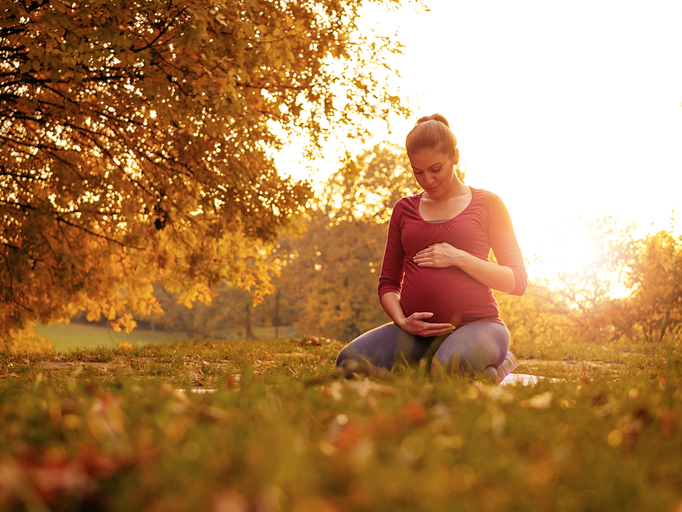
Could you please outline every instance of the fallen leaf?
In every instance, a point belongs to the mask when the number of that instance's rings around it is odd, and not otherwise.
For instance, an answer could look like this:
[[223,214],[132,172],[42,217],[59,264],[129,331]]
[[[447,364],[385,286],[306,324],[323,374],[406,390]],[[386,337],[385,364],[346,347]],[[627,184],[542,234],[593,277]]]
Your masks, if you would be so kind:
[[421,425],[425,423],[427,417],[427,413],[426,409],[423,404],[416,402],[408,402],[403,409],[403,415],[411,424],[416,426]]
[[536,409],[547,409],[551,406],[553,399],[553,395],[551,391],[547,391],[537,395],[527,400],[522,401],[521,404],[524,407],[528,407]]
[[662,434],[666,437],[672,437],[676,433],[677,429],[677,418],[674,410],[666,408],[659,408],[656,413],[656,417],[660,420],[661,424],[661,430]]

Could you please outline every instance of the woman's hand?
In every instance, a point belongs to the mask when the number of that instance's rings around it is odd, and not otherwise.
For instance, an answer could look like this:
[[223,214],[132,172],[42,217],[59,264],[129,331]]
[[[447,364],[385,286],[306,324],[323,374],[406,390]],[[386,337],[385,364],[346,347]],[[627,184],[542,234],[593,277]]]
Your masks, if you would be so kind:
[[420,251],[413,257],[413,261],[420,267],[426,267],[443,268],[455,266],[459,258],[465,253],[461,250],[454,247],[447,243],[437,243],[426,248]]
[[415,312],[413,314],[396,324],[403,330],[414,335],[425,337],[437,336],[443,334],[448,334],[455,330],[455,326],[449,323],[430,323],[423,320],[433,316],[433,313],[427,312]]
[[444,334],[448,334],[455,330],[455,326],[449,323],[430,323],[423,320],[433,317],[433,312],[416,312],[406,318],[400,303],[400,296],[395,292],[386,292],[380,299],[381,306],[387,314],[399,328],[410,334],[425,337],[430,337]]
[[512,293],[516,286],[516,279],[511,267],[495,264],[472,255],[447,243],[436,243],[420,251],[413,257],[413,261],[420,267],[431,267],[438,268],[457,267],[474,279],[486,286],[507,293]]

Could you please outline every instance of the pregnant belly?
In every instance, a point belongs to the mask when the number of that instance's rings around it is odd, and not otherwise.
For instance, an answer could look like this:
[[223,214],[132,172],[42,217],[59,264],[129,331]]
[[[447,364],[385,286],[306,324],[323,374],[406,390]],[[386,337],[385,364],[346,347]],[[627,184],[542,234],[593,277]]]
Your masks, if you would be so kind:
[[434,315],[426,321],[434,323],[451,323],[456,326],[476,320],[483,319],[498,318],[497,305],[490,289],[472,278],[458,268],[439,269],[435,268],[422,268],[406,265],[401,294],[401,303],[404,312],[408,316],[416,312],[430,312]]

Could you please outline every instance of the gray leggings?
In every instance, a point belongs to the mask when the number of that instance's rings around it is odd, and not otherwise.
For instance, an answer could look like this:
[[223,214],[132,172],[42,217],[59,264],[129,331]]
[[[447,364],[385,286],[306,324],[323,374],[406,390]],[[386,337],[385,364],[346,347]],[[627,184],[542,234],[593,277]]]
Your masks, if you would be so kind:
[[470,374],[483,371],[496,376],[496,369],[505,359],[510,343],[510,333],[503,323],[488,321],[476,321],[460,327],[450,334],[433,337],[422,337],[409,334],[398,327],[392,322],[362,334],[342,349],[337,358],[336,365],[341,366],[348,360],[368,360],[374,365],[389,369],[399,362],[415,363],[426,357],[433,357],[431,365],[432,371],[441,368],[452,374]]

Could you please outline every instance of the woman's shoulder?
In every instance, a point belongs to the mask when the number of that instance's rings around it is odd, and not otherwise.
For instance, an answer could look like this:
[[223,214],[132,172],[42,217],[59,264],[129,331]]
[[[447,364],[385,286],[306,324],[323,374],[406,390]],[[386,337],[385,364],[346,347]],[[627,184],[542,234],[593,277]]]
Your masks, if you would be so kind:
[[476,211],[490,222],[497,223],[509,218],[509,213],[505,204],[499,195],[488,190],[482,189],[472,189],[472,193],[474,200],[471,201],[475,203],[474,211]]
[[479,197],[479,200],[500,200],[499,196],[495,193],[486,189],[470,187],[473,195]]
[[479,203],[485,206],[504,206],[504,203],[498,194],[485,189],[481,189],[470,187],[472,194],[473,198]]
[[419,202],[423,192],[413,195],[408,196],[404,196],[397,201],[394,206],[394,211],[404,209],[411,209],[418,208]]

